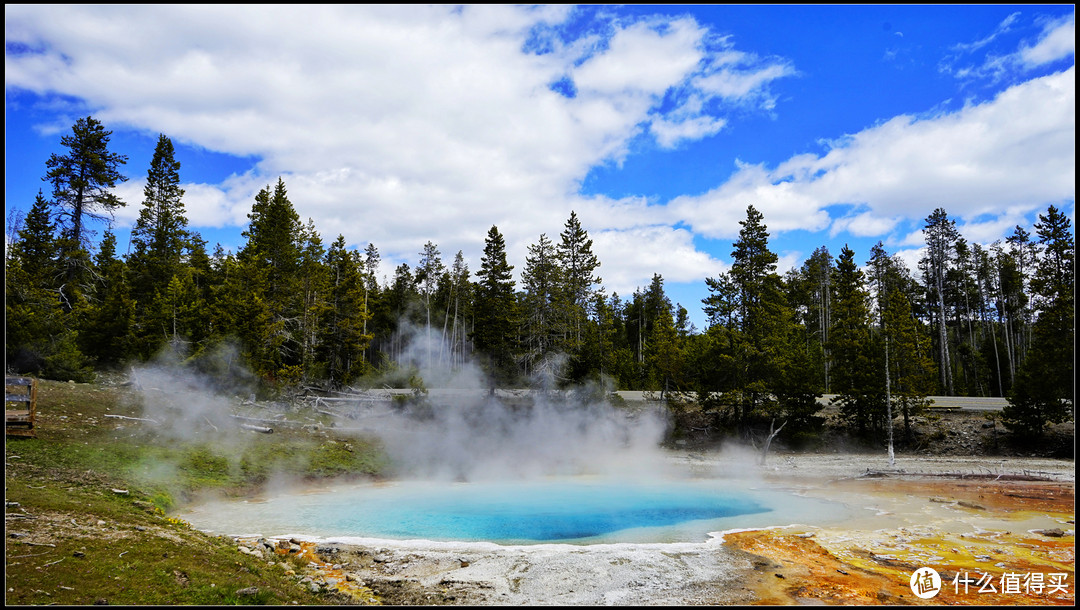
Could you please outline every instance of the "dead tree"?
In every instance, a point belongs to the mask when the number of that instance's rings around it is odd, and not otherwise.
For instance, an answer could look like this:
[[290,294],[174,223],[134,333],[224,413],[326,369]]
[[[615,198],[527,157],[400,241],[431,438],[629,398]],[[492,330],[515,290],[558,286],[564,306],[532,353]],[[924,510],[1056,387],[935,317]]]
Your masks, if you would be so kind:
[[774,428],[775,418],[770,420],[770,432],[764,442],[762,452],[759,463],[761,465],[765,465],[768,451],[773,440],[780,432],[787,422],[787,420],[784,421],[779,428]]

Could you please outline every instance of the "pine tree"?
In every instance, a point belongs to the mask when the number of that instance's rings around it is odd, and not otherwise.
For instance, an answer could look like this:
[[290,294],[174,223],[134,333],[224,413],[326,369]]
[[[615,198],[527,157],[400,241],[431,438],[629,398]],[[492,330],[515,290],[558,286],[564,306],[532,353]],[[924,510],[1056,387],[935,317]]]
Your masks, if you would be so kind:
[[249,228],[241,234],[248,240],[239,253],[241,294],[250,297],[230,300],[240,307],[235,319],[244,330],[245,346],[255,372],[276,385],[288,384],[299,380],[302,373],[302,338],[300,334],[302,318],[303,294],[299,277],[302,229],[299,217],[288,198],[284,181],[279,178],[272,195],[268,186],[257,194],[249,218]]
[[768,249],[768,235],[767,228],[763,223],[763,215],[751,205],[747,209],[747,219],[738,223],[743,227],[731,253],[733,261],[730,273],[731,279],[738,291],[738,318],[742,328],[746,329],[749,322],[750,312],[759,302],[763,293],[767,277],[776,272],[777,255]]
[[974,243],[972,250],[972,269],[973,297],[975,304],[974,318],[977,325],[978,359],[980,383],[984,388],[984,396],[1002,396],[1001,377],[1001,359],[999,347],[992,323],[990,310],[993,300],[993,270],[989,249]]
[[910,439],[912,419],[928,405],[927,395],[934,386],[934,364],[929,354],[930,339],[923,325],[914,315],[912,302],[916,282],[908,275],[906,267],[900,259],[890,257],[880,242],[872,248],[869,264],[873,279],[877,317],[886,355],[885,376],[888,396],[886,397],[889,422],[891,427],[892,405],[897,404],[904,421],[905,438]]
[[942,389],[946,395],[954,395],[954,388],[946,316],[945,286],[947,274],[959,235],[955,227],[955,222],[950,219],[944,209],[938,207],[925,221],[924,232],[927,248],[926,254],[922,261],[926,283],[933,300],[938,342],[940,380]]
[[79,334],[81,351],[95,361],[98,367],[116,367],[124,362],[131,356],[132,332],[135,316],[135,303],[130,294],[125,264],[115,257],[116,238],[112,232],[107,231],[102,240],[96,260],[97,275],[102,279],[97,285],[95,303],[90,307],[86,317],[86,324]]
[[793,434],[820,426],[820,420],[814,416],[822,409],[818,399],[822,394],[823,383],[820,371],[820,348],[809,339],[806,326],[788,320],[786,325],[788,329],[787,340],[783,355],[780,382],[774,387],[779,409],[776,415],[785,417],[792,425],[789,429]]
[[781,393],[792,320],[792,315],[785,298],[781,279],[776,272],[777,255],[768,249],[768,232],[760,212],[750,205],[732,253],[731,279],[737,295],[736,328],[729,338],[733,392],[727,402],[733,404],[735,424],[746,431],[752,417],[766,416],[775,417],[781,406],[776,397]]
[[869,295],[865,289],[863,274],[854,263],[854,252],[845,245],[837,261],[834,282],[832,313],[833,326],[830,330],[829,352],[832,358],[831,371],[832,388],[839,395],[835,400],[840,406],[842,417],[862,432],[882,430],[885,419],[885,408],[883,392],[884,380],[877,375],[882,368],[871,340],[869,322]]
[[57,292],[59,266],[57,260],[57,242],[54,223],[51,216],[51,205],[39,191],[13,242],[9,244],[5,274],[6,333],[6,359],[8,366],[19,372],[41,373],[45,358],[50,355],[51,339],[64,331],[63,314]]
[[377,368],[382,366],[387,355],[384,350],[390,345],[392,334],[396,326],[396,319],[392,315],[388,291],[380,287],[378,279],[381,257],[375,244],[369,242],[365,248],[363,272],[365,307],[371,317],[365,323],[362,333],[372,335],[372,339],[369,343],[365,360],[371,366]]
[[464,365],[468,353],[467,334],[464,329],[465,321],[471,310],[471,285],[469,281],[470,273],[462,251],[456,253],[450,272],[446,274],[447,280],[447,294],[443,327],[444,341],[449,349],[448,370],[454,370]]
[[588,369],[582,373],[582,377],[586,377],[600,381],[606,387],[619,385],[611,380],[619,378],[629,360],[628,353],[624,362],[620,356],[626,350],[619,350],[619,330],[620,326],[618,318],[620,306],[618,296],[614,295],[610,300],[602,293],[595,293],[593,307],[596,322],[587,326],[585,345],[581,360],[589,365]]
[[236,330],[237,326],[236,318],[243,304],[230,300],[241,296],[239,286],[241,275],[240,264],[233,253],[225,251],[221,244],[216,244],[213,253],[208,259],[208,267],[203,290],[206,306],[203,318],[204,338],[203,351],[212,346],[220,346],[232,337],[237,337]]
[[807,346],[811,369],[818,372],[825,392],[831,393],[830,387],[829,370],[830,361],[827,348],[831,323],[831,300],[832,278],[834,270],[833,258],[826,247],[819,247],[803,264],[801,268],[788,274],[785,283],[788,287],[789,303],[795,310],[801,312],[801,323],[806,329]]
[[1010,347],[1013,376],[1016,369],[1024,360],[1031,343],[1033,317],[1032,304],[1029,297],[1030,291],[1028,285],[1036,265],[1036,248],[1031,239],[1030,233],[1020,226],[1016,226],[1013,234],[1006,238],[1009,248],[1009,257],[1005,264],[1012,269],[1003,270],[1003,290],[1010,316],[1007,321],[1011,329],[1010,336],[1007,341]]
[[162,315],[161,301],[174,277],[182,272],[184,251],[188,244],[187,220],[182,199],[184,192],[179,186],[179,162],[175,160],[172,141],[162,134],[158,140],[148,172],[144,195],[143,207],[131,233],[131,244],[134,249],[128,261],[132,284],[131,293],[136,302],[137,334],[137,348],[142,358],[146,359],[153,355],[170,336],[176,337],[175,333],[162,332],[162,323],[152,321]]
[[[891,398],[898,407],[904,422],[904,438],[911,440],[912,430],[911,425],[914,418],[924,412],[929,403],[928,396],[935,386],[934,364],[929,354],[930,338],[926,328],[913,314],[912,302],[907,292],[898,285],[887,288],[888,299],[885,305],[883,324],[888,330],[887,346],[890,354],[888,367],[891,384]],[[894,267],[900,263],[894,260]]]
[[425,368],[430,369],[433,363],[435,346],[432,337],[432,311],[439,283],[445,271],[445,267],[441,259],[441,254],[434,242],[428,241],[424,246],[419,263],[416,269],[415,280],[417,288],[424,310],[424,323],[426,344],[425,349]]
[[319,340],[321,358],[326,364],[326,375],[334,386],[347,384],[366,372],[364,353],[371,338],[363,332],[368,315],[364,302],[364,279],[356,258],[346,249],[344,236],[340,235],[331,245],[326,255],[326,265],[329,271],[330,292],[327,305],[322,311],[323,318]]
[[998,316],[1000,336],[1004,343],[1004,354],[1008,376],[1005,385],[1006,393],[1015,381],[1016,370],[1020,360],[1020,350],[1018,344],[1021,333],[1017,333],[1016,329],[1025,327],[1026,315],[1024,311],[1027,307],[1028,297],[1024,288],[1025,279],[1020,272],[1017,264],[1016,251],[996,247],[994,259],[997,302],[996,308]]
[[560,264],[560,275],[562,280],[561,299],[566,326],[565,331],[567,351],[571,353],[579,349],[594,286],[600,284],[602,279],[594,274],[600,265],[600,261],[591,250],[593,242],[581,225],[576,213],[572,211],[560,236],[561,240],[555,253]]
[[[52,213],[53,205],[39,193],[14,241],[7,249],[5,276],[6,333],[5,337],[7,364],[10,368],[53,379],[87,381],[93,378],[90,360],[79,350],[78,329],[82,328],[87,305],[79,291],[67,290],[61,248],[64,239],[56,237]],[[84,270],[91,276],[93,271],[88,265]],[[75,301],[70,296],[79,296]]]
[[561,283],[560,270],[556,256],[555,246],[545,234],[541,234],[537,243],[529,246],[525,269],[522,275],[524,294],[523,306],[524,344],[526,373],[530,374],[535,362],[543,366],[549,362],[548,357],[557,347],[557,336],[556,311],[559,287]]
[[303,228],[299,239],[301,246],[298,271],[302,296],[300,330],[300,364],[303,370],[303,377],[307,380],[317,380],[325,377],[317,362],[316,352],[319,345],[319,333],[320,319],[328,307],[327,296],[329,281],[327,265],[325,260],[326,252],[313,220],[309,219],[307,225]]
[[47,288],[55,285],[57,278],[57,257],[56,227],[51,214],[52,205],[43,196],[40,190],[17,235],[17,240],[9,247],[14,258],[18,260],[23,271],[31,278],[33,285],[39,288]]
[[776,397],[781,393],[791,319],[780,277],[776,273],[777,255],[768,249],[768,233],[761,213],[750,205],[732,253],[731,277],[738,290],[739,308],[739,333],[735,334],[735,358],[739,383],[742,388],[739,420],[744,426],[753,417],[766,416],[775,417],[780,407]]
[[[996,241],[990,248],[981,250],[977,268],[978,282],[985,308],[982,313],[985,337],[984,341],[991,346],[993,367],[989,379],[991,396],[1004,396],[1006,360],[1006,354],[998,338],[997,327],[1001,327],[1001,296],[1000,285],[996,262],[1000,253],[1000,244]],[[991,361],[988,354],[987,360]]]
[[705,281],[708,289],[711,294],[706,298],[702,300],[704,313],[707,317],[709,326],[722,326],[730,331],[734,331],[739,306],[738,289],[728,272],[721,272],[717,278],[706,278]]
[[268,271],[266,291],[270,302],[284,306],[296,292],[297,274],[300,258],[302,228],[299,217],[288,198],[284,182],[280,177],[271,197],[269,187],[263,189],[256,197],[249,219],[249,229],[241,234],[248,240],[239,253],[241,259],[254,263],[257,267]]
[[823,349],[828,341],[828,329],[831,324],[831,280],[833,272],[832,258],[826,247],[815,250],[808,269],[809,277],[813,279],[814,293],[813,303],[818,306],[812,310],[816,315],[818,340],[822,348],[825,363],[824,372],[824,381],[825,391],[829,392],[830,384],[828,366],[829,354]]
[[160,330],[168,345],[178,356],[185,357],[191,353],[189,330],[195,323],[200,314],[198,298],[190,269],[184,268],[178,273],[173,275],[163,291],[159,292],[155,301],[161,314],[158,319]]
[[492,226],[487,235],[480,269],[477,273],[475,315],[475,326],[472,337],[476,351],[484,357],[492,388],[513,381],[516,376],[513,353],[515,343],[516,313],[516,303],[512,273],[513,267],[507,263],[504,239],[496,226]]
[[70,311],[87,287],[90,273],[86,222],[91,219],[104,220],[110,217],[114,209],[126,205],[109,190],[128,179],[119,172],[119,167],[127,162],[126,156],[110,152],[108,146],[112,132],[105,130],[101,123],[89,116],[77,120],[72,129],[72,134],[61,137],[61,144],[68,149],[67,154],[52,154],[46,163],[48,170],[43,179],[51,184],[53,202],[60,210],[58,219],[62,228],[60,258],[65,280],[62,293],[65,297],[65,309]]
[[644,295],[643,363],[645,364],[645,374],[649,389],[660,389],[662,399],[669,390],[682,388],[683,358],[682,346],[675,328],[672,303],[664,292],[662,275],[654,274],[649,288]]
[[981,396],[985,395],[983,367],[980,361],[979,338],[976,333],[976,322],[977,313],[981,306],[976,278],[976,261],[979,245],[968,243],[966,239],[959,237],[954,244],[956,266],[948,272],[948,295],[955,318],[955,360],[961,380],[957,384],[959,394]]
[[1068,217],[1051,205],[1035,226],[1042,250],[1031,284],[1039,310],[1032,332],[1032,343],[1027,357],[1017,371],[1016,381],[1009,395],[1009,402],[1002,414],[1003,423],[1015,434],[1023,437],[1036,438],[1042,435],[1047,425],[1066,421],[1072,417],[1074,405],[1075,321],[1075,245]]
[[143,207],[132,231],[132,241],[136,257],[149,257],[145,264],[149,275],[158,280],[170,278],[180,264],[187,237],[187,220],[182,199],[185,191],[179,187],[179,161],[175,160],[175,152],[171,140],[163,134],[159,137],[147,175],[147,181],[144,191]]

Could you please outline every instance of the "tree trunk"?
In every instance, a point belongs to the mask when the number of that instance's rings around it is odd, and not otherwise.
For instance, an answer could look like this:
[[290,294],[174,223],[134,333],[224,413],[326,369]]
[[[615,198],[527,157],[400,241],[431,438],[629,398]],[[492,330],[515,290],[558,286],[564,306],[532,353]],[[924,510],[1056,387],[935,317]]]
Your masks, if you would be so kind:
[[938,303],[939,347],[941,362],[940,364],[942,388],[946,395],[953,396],[953,384],[951,366],[948,348],[946,318],[943,295],[942,279],[939,276],[936,280],[937,297]]
[[885,363],[886,381],[885,385],[886,391],[886,404],[887,410],[886,415],[887,419],[889,464],[890,468],[894,466],[895,462],[893,439],[893,424],[891,394],[891,375],[889,365],[889,336],[886,330],[885,337]]
[[787,420],[784,421],[779,428],[773,429],[775,418],[770,420],[770,432],[764,443],[762,452],[759,463],[761,465],[765,465],[768,451],[773,440],[780,432],[787,422]]

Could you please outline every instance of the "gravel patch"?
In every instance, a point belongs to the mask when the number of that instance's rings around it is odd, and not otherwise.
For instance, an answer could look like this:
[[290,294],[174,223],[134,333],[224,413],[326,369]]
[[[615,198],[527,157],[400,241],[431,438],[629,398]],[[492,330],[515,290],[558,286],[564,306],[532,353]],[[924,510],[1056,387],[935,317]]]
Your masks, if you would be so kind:
[[430,591],[456,590],[456,603],[495,605],[621,605],[736,604],[752,601],[752,595],[740,585],[742,573],[753,568],[750,555],[726,547],[716,538],[703,543],[570,545],[558,544],[503,546],[487,543],[465,543],[345,538],[330,538],[323,541],[343,548],[334,558],[374,590],[392,581],[414,582]]

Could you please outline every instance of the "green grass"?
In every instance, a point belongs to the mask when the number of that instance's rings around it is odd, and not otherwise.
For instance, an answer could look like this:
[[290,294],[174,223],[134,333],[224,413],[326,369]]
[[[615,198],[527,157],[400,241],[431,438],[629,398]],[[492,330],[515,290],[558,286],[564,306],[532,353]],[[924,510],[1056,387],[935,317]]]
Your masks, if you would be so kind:
[[[175,518],[169,518],[147,498],[138,494],[120,495],[99,486],[102,481],[56,480],[54,470],[46,477],[34,471],[9,474],[6,479],[6,498],[19,503],[19,507],[8,507],[8,514],[28,515],[33,519],[9,519],[6,549],[6,604],[92,604],[102,599],[111,604],[277,604],[295,601],[304,604],[321,604],[334,601],[303,588],[285,574],[284,568],[238,553],[232,539],[205,535]],[[283,562],[297,572],[304,562],[282,556],[275,563]],[[237,596],[236,591],[254,586],[260,591],[254,596]]]
[[[243,443],[231,444],[210,440],[179,442],[168,438],[152,427],[103,415],[141,416],[138,397],[131,389],[40,381],[37,438],[8,438],[5,444],[5,494],[8,504],[5,603],[81,605],[104,601],[113,604],[299,604],[341,603],[343,599],[331,594],[316,594],[298,584],[279,562],[298,572],[307,562],[280,555],[274,565],[238,552],[232,539],[205,534],[168,515],[166,511],[207,491],[236,496],[252,493],[271,478],[280,476],[316,479],[335,477],[378,477],[387,463],[374,441],[292,431],[270,434],[246,433]],[[238,595],[236,591],[257,586],[256,595]]]

